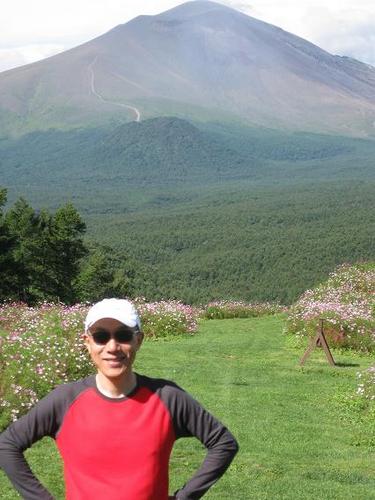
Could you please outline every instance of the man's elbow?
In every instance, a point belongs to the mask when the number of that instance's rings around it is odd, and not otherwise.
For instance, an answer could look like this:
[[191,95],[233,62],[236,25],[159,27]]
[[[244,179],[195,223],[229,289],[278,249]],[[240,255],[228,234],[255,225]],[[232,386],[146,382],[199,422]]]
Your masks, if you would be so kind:
[[231,452],[232,457],[233,457],[238,453],[239,449],[239,445],[237,440],[233,437],[230,444],[229,448]]

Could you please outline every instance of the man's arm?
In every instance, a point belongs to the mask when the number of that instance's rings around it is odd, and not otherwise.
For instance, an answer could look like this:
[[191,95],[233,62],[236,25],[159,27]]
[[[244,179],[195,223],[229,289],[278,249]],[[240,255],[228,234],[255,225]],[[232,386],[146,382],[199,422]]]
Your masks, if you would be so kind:
[[235,439],[228,429],[208,412],[196,401],[192,397],[182,390],[177,388],[176,396],[170,400],[174,424],[177,438],[193,436],[198,438],[207,449],[207,454],[201,466],[187,483],[179,490],[175,494],[176,500],[189,500],[201,498],[206,492],[224,473],[230,464],[238,450],[238,445]]
[[56,416],[59,414],[58,407],[61,400],[59,396],[60,391],[58,387],[43,399],[24,416],[9,426],[0,436],[0,466],[8,476],[13,485],[22,497],[28,500],[50,500],[54,498],[51,495],[35,476],[24,457],[23,452],[34,443],[45,436],[49,436],[54,437],[59,425],[59,420]]
[[24,499],[31,500],[53,500],[52,496],[34,475],[25,459],[22,451],[17,446],[11,432],[7,432],[11,429],[9,429],[0,435],[0,466],[5,472],[15,488]]

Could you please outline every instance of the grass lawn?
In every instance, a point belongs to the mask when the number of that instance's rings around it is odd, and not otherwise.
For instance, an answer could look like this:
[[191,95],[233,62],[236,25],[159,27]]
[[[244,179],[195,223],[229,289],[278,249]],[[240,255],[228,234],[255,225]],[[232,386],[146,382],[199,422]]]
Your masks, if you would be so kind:
[[[197,336],[166,342],[146,342],[139,354],[135,369],[140,373],[172,379],[185,388],[230,428],[239,441],[240,451],[226,474],[204,498],[256,500],[269,499],[323,500],[340,499],[366,500],[375,498],[375,450],[366,441],[365,429],[349,417],[343,418],[341,402],[344,396],[355,391],[357,371],[368,367],[372,360],[352,353],[332,352],[340,367],[329,367],[321,350],[314,351],[303,369],[297,365],[303,350],[294,349],[282,334],[283,317],[264,317],[262,318],[204,321]],[[43,440],[26,453],[32,467],[57,499],[64,498],[61,465],[52,440]],[[171,463],[171,491],[182,485],[198,466],[204,455],[203,447],[194,438],[176,442]],[[0,473],[0,500],[18,498],[3,473]]]

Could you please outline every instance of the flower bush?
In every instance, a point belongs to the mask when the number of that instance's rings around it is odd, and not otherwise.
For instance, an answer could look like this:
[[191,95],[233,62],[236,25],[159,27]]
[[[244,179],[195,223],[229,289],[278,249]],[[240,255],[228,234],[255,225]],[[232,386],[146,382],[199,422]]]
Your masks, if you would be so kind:
[[256,317],[269,314],[274,314],[285,311],[286,309],[278,304],[264,303],[248,303],[241,301],[235,301],[224,300],[220,301],[215,301],[211,302],[202,308],[201,314],[204,319],[220,319],[241,318]]
[[[0,429],[5,427],[11,420],[15,420],[29,409],[41,398],[57,385],[82,378],[93,372],[91,362],[85,348],[82,337],[84,318],[88,309],[87,303],[68,307],[63,304],[42,303],[39,307],[32,307],[18,303],[8,303],[0,307]],[[140,314],[143,330],[147,339],[156,339],[195,333],[197,329],[198,310],[176,301],[149,303],[139,299],[135,301]]]
[[142,324],[142,329],[146,338],[156,339],[185,334],[194,334],[197,329],[198,310],[192,306],[186,305],[178,301],[164,301],[148,303],[141,299],[135,300]]
[[364,372],[358,372],[357,374],[358,380],[357,395],[366,402],[366,406],[375,408],[375,367],[371,367]]
[[356,444],[362,444],[375,448],[375,430],[374,426],[375,412],[375,367],[371,367],[366,370],[357,373],[357,389],[349,394],[345,395],[340,402],[341,406],[342,417],[345,422],[349,422],[356,436]]
[[1,409],[0,426],[5,425],[10,419],[15,420],[32,406],[42,397],[58,384],[86,376],[92,369],[81,338],[82,326],[82,318],[86,308],[80,305],[70,307],[45,303],[38,307],[29,307],[23,304],[8,304],[0,307],[0,405]]
[[330,275],[328,280],[313,290],[309,290],[304,293],[294,306],[290,308],[287,324],[287,331],[298,336],[314,335],[320,319],[324,319],[324,331],[331,344],[342,347],[354,349],[361,352],[373,352],[375,348],[375,322],[374,318],[375,306],[374,296],[375,286],[375,264],[369,263],[351,266],[343,265]]

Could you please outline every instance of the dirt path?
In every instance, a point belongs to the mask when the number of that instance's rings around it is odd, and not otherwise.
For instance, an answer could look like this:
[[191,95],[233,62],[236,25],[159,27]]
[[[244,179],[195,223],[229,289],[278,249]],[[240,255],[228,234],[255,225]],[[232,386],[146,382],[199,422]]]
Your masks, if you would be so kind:
[[141,114],[139,110],[135,107],[130,105],[121,103],[104,98],[96,89],[95,84],[95,79],[94,66],[96,62],[98,57],[96,56],[94,60],[89,64],[87,69],[90,76],[90,90],[92,94],[96,97],[102,102],[104,103],[122,107],[132,111],[135,116],[135,121],[139,122],[141,118]]

